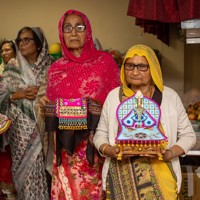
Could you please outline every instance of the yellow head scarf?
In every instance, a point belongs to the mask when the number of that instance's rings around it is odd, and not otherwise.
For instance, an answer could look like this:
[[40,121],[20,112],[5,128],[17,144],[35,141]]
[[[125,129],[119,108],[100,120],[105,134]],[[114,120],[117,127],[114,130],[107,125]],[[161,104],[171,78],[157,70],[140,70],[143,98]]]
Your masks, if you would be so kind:
[[129,97],[133,95],[134,93],[128,86],[126,80],[124,70],[124,64],[127,58],[131,58],[136,54],[139,56],[144,56],[147,60],[150,68],[150,72],[155,85],[156,85],[161,92],[163,92],[163,82],[161,68],[159,62],[155,53],[150,47],[140,44],[136,44],[138,45],[135,45],[128,50],[123,61],[120,73],[120,77],[123,89],[125,96]]

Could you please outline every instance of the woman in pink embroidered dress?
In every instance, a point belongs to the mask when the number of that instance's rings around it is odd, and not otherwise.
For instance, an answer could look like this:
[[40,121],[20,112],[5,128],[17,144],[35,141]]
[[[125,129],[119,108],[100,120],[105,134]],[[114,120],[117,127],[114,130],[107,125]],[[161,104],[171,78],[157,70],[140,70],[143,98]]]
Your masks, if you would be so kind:
[[[65,98],[69,99],[76,98],[86,98],[88,97],[99,101],[103,103],[109,91],[119,85],[119,68],[118,66],[110,54],[96,49],[92,37],[92,30],[88,18],[81,12],[73,10],[68,10],[61,18],[58,25],[60,42],[61,42],[63,56],[51,66],[48,72],[48,80],[46,97],[41,100],[44,106],[49,99],[54,102],[58,98]],[[66,146],[60,150],[62,151],[58,157],[58,133],[56,140],[56,146],[54,154],[52,177],[51,200],[67,200],[71,199],[76,200],[83,200],[87,199],[96,200],[102,198],[101,189],[101,175],[102,159],[95,150],[92,161],[90,158],[93,147],[88,148],[94,131],[85,137],[81,137],[81,133],[70,133],[70,138],[72,135],[77,138],[71,140],[67,133],[61,135],[61,142],[67,141],[67,143],[73,146],[72,151],[70,151]]]

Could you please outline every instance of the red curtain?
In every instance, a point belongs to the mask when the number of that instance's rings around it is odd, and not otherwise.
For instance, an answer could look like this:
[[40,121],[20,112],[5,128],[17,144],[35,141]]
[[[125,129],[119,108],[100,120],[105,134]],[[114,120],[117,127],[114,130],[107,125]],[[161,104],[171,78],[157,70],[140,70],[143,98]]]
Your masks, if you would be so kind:
[[200,1],[198,0],[177,0],[178,7],[179,13],[180,21],[183,21],[191,19],[195,19],[200,18]]
[[166,44],[169,45],[169,25],[168,23],[164,23],[157,21],[150,20],[146,20],[138,18],[136,18],[135,23],[137,25],[143,28],[144,30],[144,32],[150,33],[158,36],[156,37]]
[[144,31],[150,33],[157,35],[158,39],[159,39],[168,45],[169,45],[169,23],[179,23],[183,21],[191,19],[200,18],[200,0],[130,0],[128,8],[127,15],[132,16],[136,18],[135,24],[144,28]]

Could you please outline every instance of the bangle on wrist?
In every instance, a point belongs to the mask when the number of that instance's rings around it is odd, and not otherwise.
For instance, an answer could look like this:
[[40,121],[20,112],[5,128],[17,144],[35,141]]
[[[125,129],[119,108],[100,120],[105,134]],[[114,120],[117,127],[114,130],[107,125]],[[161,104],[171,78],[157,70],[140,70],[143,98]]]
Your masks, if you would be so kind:
[[105,145],[103,146],[105,147],[103,147],[101,152],[103,156],[106,156],[105,153],[106,148],[111,145],[107,144]]

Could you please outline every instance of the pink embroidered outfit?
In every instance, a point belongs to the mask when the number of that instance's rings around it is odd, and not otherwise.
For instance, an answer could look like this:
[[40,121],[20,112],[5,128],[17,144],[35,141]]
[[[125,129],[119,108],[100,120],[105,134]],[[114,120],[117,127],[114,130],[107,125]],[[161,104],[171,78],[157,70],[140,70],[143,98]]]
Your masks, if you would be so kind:
[[[73,10],[69,10],[61,17],[58,28],[59,28],[59,35],[62,48],[62,52],[63,56],[50,67],[48,74],[47,95],[50,100],[54,102],[58,98],[65,98],[69,99],[74,98],[89,98],[97,100],[103,103],[109,91],[119,85],[119,68],[111,55],[105,52],[95,49],[92,37],[92,30],[88,19],[83,13]],[[96,200],[101,198],[101,174],[102,160],[95,150],[93,163],[91,165],[86,157],[88,153],[88,145],[91,134],[90,134],[74,145],[75,145],[74,151],[70,153],[63,147],[61,151],[61,164],[58,166],[57,148],[55,148],[54,157],[52,177],[52,185],[51,200],[68,200],[70,199],[77,200],[89,199]],[[62,28],[65,16],[72,13],[81,16],[82,19],[86,27],[86,37],[84,45],[82,49],[80,57],[75,57],[68,49],[65,45]],[[68,133],[64,133],[64,140],[69,137]],[[81,137],[81,133],[76,133],[76,137]],[[56,144],[57,145],[57,140],[54,139]],[[77,142],[78,138],[73,141]],[[55,136],[58,134],[55,131]],[[70,133],[70,134],[74,135],[74,133]]]

